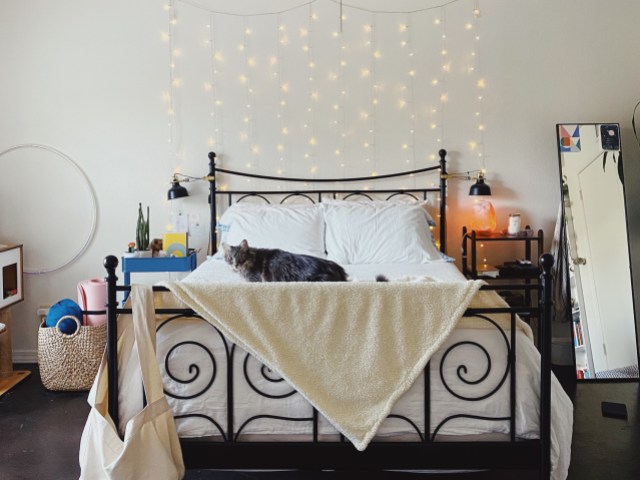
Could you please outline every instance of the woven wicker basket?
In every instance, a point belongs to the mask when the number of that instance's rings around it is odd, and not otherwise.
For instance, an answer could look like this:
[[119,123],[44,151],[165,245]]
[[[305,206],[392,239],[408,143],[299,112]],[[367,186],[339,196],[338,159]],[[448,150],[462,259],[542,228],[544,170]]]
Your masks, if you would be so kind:
[[90,389],[98,370],[104,351],[107,336],[106,323],[98,326],[83,326],[78,323],[78,327],[73,334],[63,334],[58,327],[46,327],[42,321],[38,334],[38,361],[41,380],[46,389],[57,391],[85,391]]

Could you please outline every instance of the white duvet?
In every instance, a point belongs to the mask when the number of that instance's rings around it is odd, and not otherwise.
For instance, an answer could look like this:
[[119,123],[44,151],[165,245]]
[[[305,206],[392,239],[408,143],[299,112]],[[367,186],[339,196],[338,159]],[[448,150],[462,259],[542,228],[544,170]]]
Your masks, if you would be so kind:
[[[509,378],[498,388],[506,370],[506,340],[493,328],[457,328],[430,361],[431,418],[430,431],[440,426],[436,440],[462,436],[509,434],[509,422],[489,419],[509,416]],[[181,319],[167,322],[158,328],[157,353],[165,379],[165,390],[175,415],[179,436],[184,437],[220,436],[220,430],[226,432],[227,418],[226,350],[222,338],[207,321],[195,319]],[[280,380],[276,372],[270,372],[236,346],[232,364],[234,375],[234,427],[236,431],[242,426],[241,439],[264,439],[265,435],[276,436],[280,439],[295,439],[308,437],[313,433],[311,421],[313,410],[307,401]],[[527,332],[517,331],[516,436],[523,439],[537,438],[539,427],[538,391],[539,387],[539,354]],[[443,261],[421,264],[347,265],[346,269],[352,281],[371,281],[378,274],[385,274],[389,279],[418,280],[427,277],[445,281],[465,280],[455,265]],[[558,381],[552,377],[552,478],[566,479],[570,457],[573,415],[573,406]],[[389,418],[383,422],[376,436],[386,440],[419,438],[411,422],[420,430],[424,431],[424,376],[419,376],[413,387],[398,399],[390,415],[400,415],[409,419]],[[222,261],[210,259],[182,280],[192,282],[239,282],[244,281]],[[130,412],[135,412],[140,400],[140,388],[128,388],[136,383],[136,370],[129,368],[119,381],[126,394],[121,395],[121,421],[125,422]],[[318,435],[328,438],[338,436],[335,428],[320,415]],[[446,417],[461,414],[482,418],[457,418],[446,422]],[[474,400],[495,390],[494,394],[483,400]],[[467,383],[481,378],[488,374],[478,385]],[[294,418],[298,421],[284,421],[278,417]],[[443,383],[440,367],[444,354],[446,358],[442,368]],[[489,352],[491,366],[483,349]]]

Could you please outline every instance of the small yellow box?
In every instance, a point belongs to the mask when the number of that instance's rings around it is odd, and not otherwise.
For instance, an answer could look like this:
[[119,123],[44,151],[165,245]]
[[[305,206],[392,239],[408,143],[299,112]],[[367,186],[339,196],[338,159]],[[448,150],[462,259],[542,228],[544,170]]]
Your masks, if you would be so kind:
[[178,257],[186,257],[188,245],[187,244],[187,232],[173,232],[171,233],[165,233],[163,236],[163,249],[166,253],[167,256]]

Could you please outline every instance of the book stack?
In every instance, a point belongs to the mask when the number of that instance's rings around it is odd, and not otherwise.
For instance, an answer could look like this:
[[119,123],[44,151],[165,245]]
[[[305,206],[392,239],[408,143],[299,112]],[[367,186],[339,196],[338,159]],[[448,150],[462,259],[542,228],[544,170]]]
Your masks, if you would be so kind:
[[574,346],[578,347],[584,345],[584,339],[582,330],[581,325],[579,321],[577,322],[575,321],[573,322]]
[[512,262],[506,262],[502,265],[498,266],[499,276],[504,277],[520,278],[535,277],[541,274],[541,269],[537,266],[530,264],[526,264],[516,261]]

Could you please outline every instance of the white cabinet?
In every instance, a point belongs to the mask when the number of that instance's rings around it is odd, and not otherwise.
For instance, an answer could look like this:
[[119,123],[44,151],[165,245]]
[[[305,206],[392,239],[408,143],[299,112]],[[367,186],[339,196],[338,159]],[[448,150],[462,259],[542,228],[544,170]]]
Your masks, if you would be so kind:
[[23,280],[23,249],[22,245],[10,245],[0,244],[0,310],[4,309],[21,301],[24,299]]

